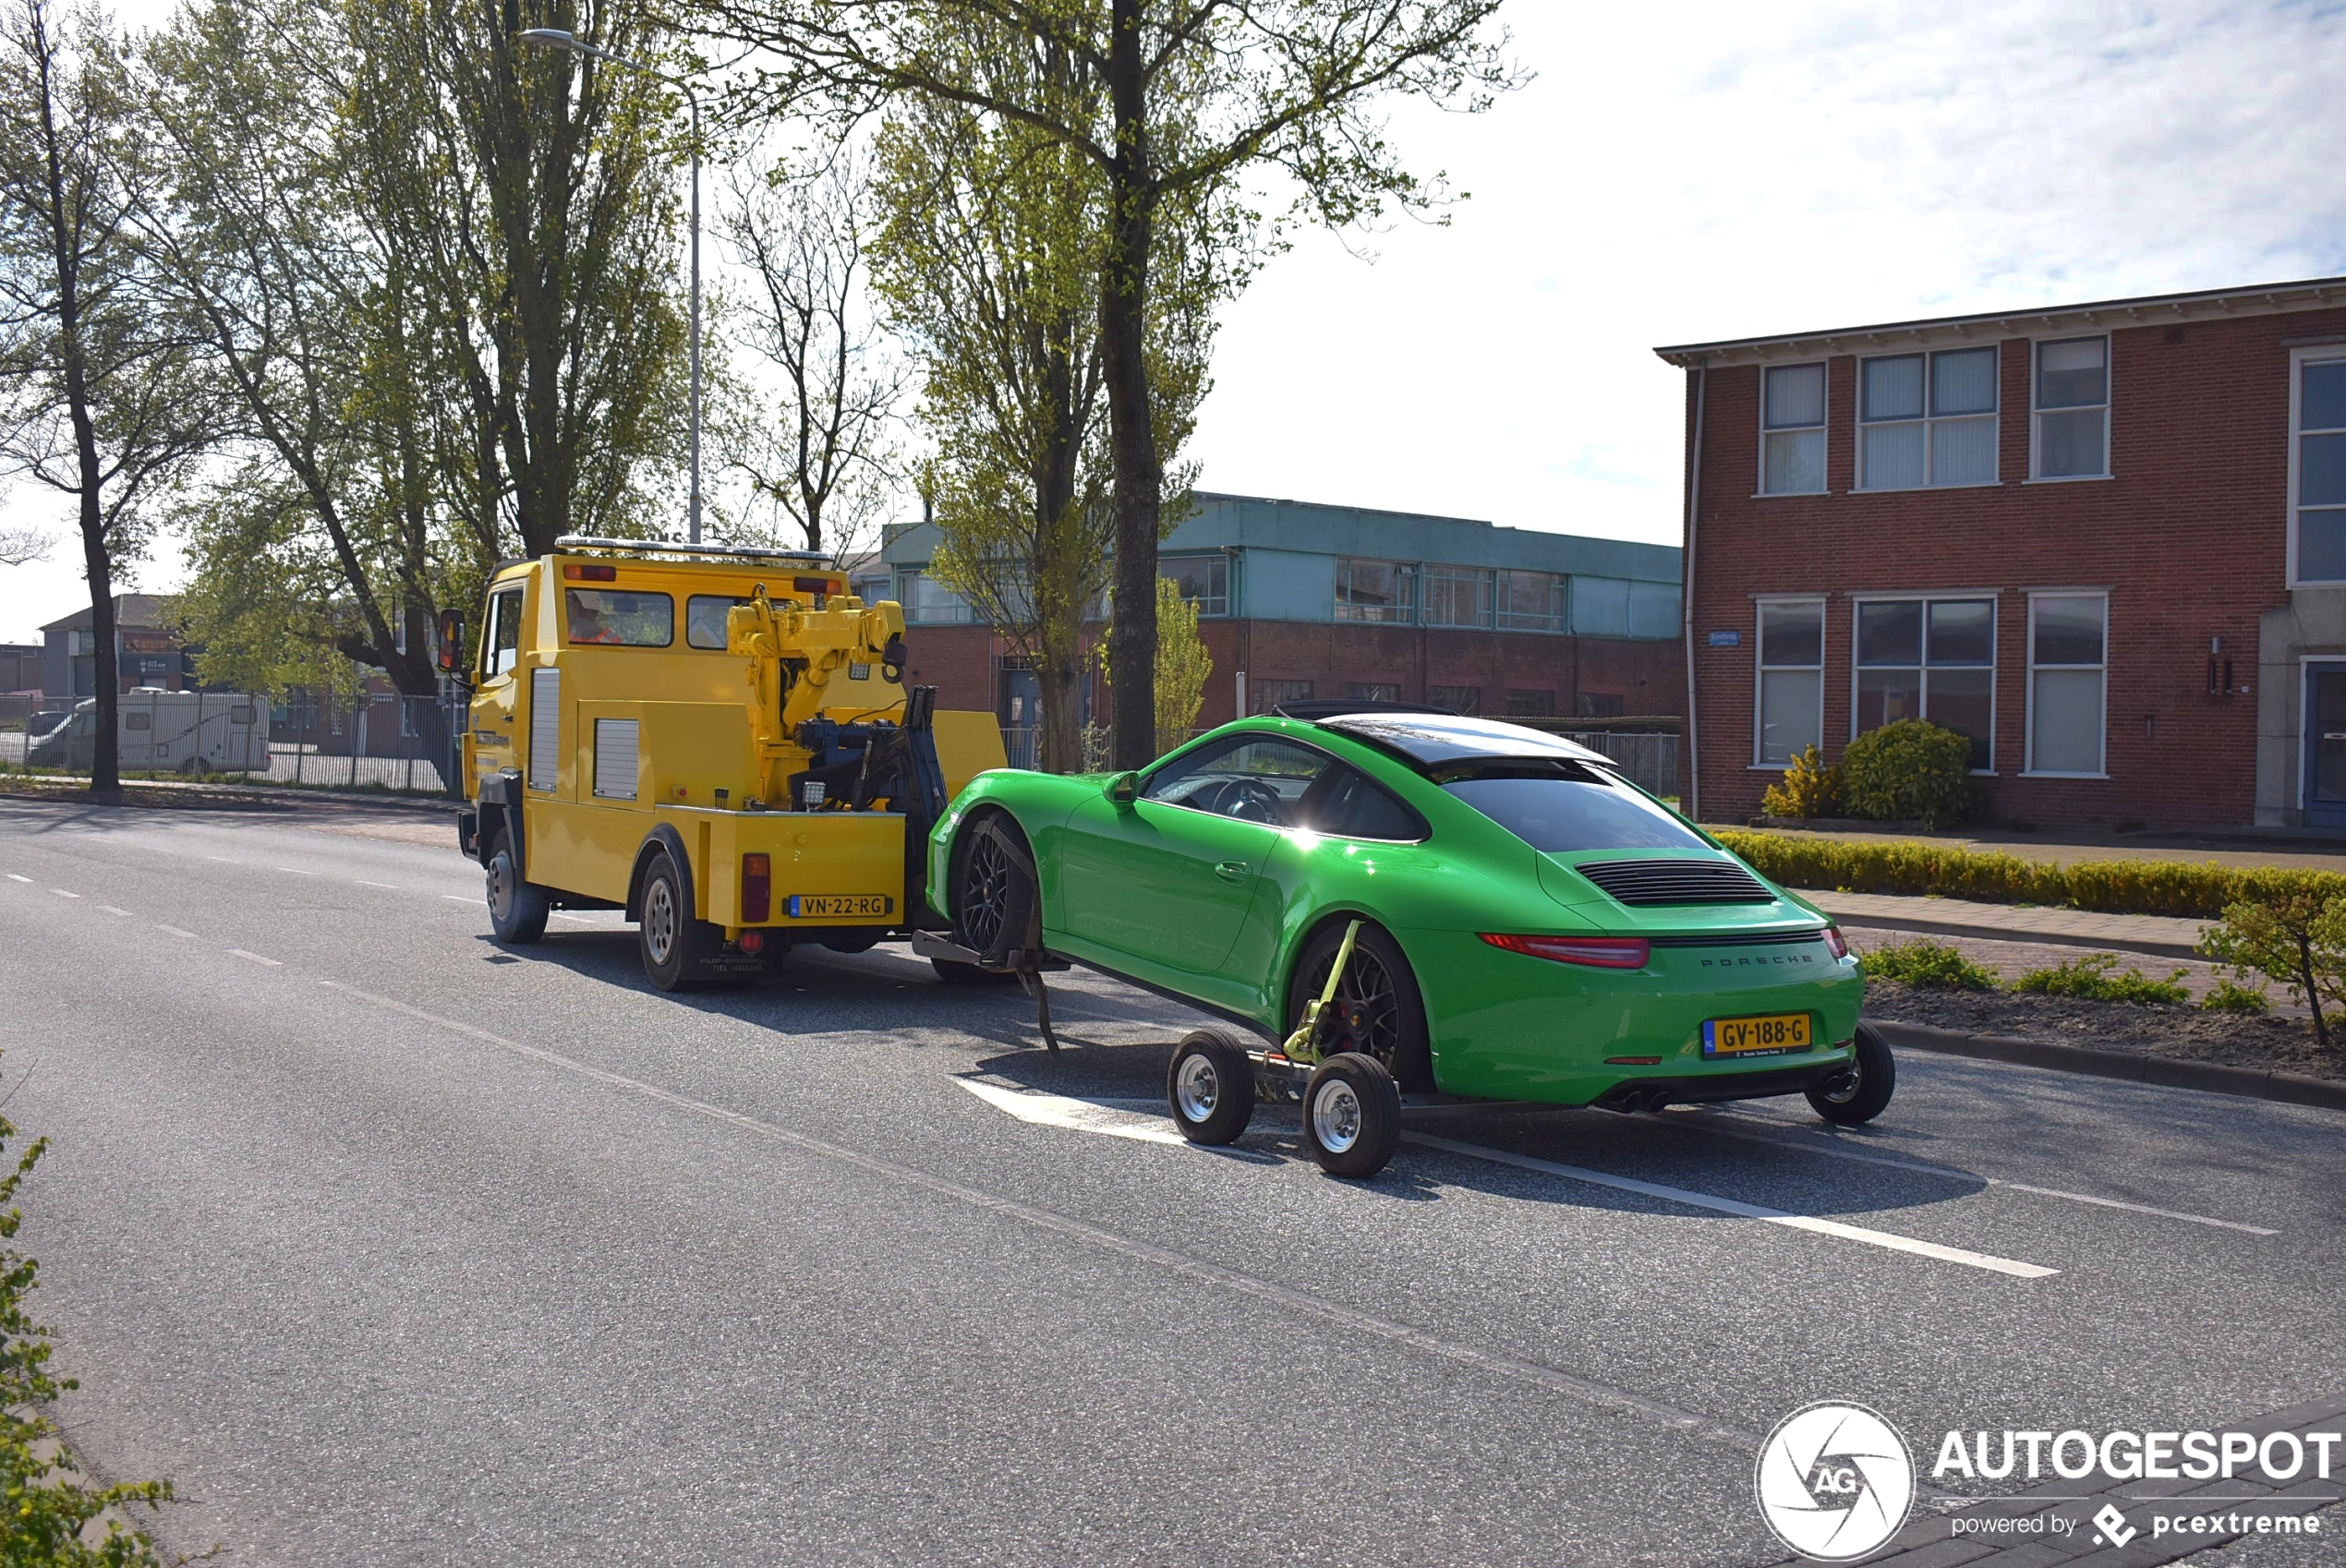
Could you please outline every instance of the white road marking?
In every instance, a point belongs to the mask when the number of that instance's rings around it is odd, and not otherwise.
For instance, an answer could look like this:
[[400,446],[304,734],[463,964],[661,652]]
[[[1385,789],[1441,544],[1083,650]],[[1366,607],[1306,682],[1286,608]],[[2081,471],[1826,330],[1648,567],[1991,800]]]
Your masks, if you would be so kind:
[[99,909],[103,912],[121,917],[131,917],[133,912],[115,906],[102,904],[94,907]]
[[17,874],[7,874],[9,880],[26,884],[31,884],[34,879]]
[[53,887],[49,889],[54,895],[69,899],[79,899],[82,895],[61,888]]
[[1407,1141],[1466,1156],[1519,1167],[1680,1204],[1868,1244],[1889,1249],[1950,1261],[2024,1279],[2049,1278],[2061,1271],[1818,1217],[1797,1214],[1717,1196],[1583,1168],[1417,1132],[1404,1133]]
[[166,924],[159,924],[157,928],[168,934],[184,938],[196,939],[196,934],[177,927]]
[[554,918],[584,923],[597,923],[590,917],[563,911],[556,911]]
[[214,855],[207,855],[208,859],[227,863],[236,863],[233,857],[229,857]]
[[1077,1099],[1037,1092],[1019,1090],[959,1077],[953,1081],[986,1103],[1023,1122],[1179,1146],[1189,1142],[1168,1126],[1165,1116],[1149,1117]]
[[701,1102],[368,992],[326,979],[320,984],[375,1006],[471,1037],[533,1061],[796,1148],[899,1183],[1263,1301],[1275,1310],[1310,1316],[1490,1373],[1525,1381],[1601,1409],[1645,1417],[1682,1434],[1738,1453],[1746,1464],[1761,1441],[1758,1435],[1658,1400],[1479,1346],[1445,1339],[1405,1322],[1378,1317],[1230,1268],[828,1141],[710,1104]]
[[1708,1133],[1837,1159],[1963,1180],[1977,1180],[1991,1187],[2260,1236],[2280,1235],[2277,1229],[2086,1194],[1978,1176],[1966,1171],[1911,1160],[1735,1130],[1715,1125],[1713,1116],[1732,1116],[1770,1125],[1784,1126],[1772,1118],[1722,1109],[1673,1120],[1668,1125],[1687,1126]]
[[357,885],[391,890],[400,890],[396,885],[385,884],[359,879]]
[[314,876],[319,874],[314,872],[296,868],[279,866],[274,869],[293,874],[299,874],[307,876]]
[[444,899],[476,904],[486,903],[485,899],[472,896],[441,895]]
[[283,967],[282,962],[244,949],[231,948],[225,950],[229,954],[267,967]]

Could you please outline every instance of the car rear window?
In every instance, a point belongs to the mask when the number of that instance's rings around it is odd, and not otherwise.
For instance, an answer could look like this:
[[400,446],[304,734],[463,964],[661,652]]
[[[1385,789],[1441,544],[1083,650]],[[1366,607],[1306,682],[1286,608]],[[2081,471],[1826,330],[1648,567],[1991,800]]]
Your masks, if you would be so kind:
[[1706,842],[1668,811],[1626,785],[1609,781],[1595,769],[1574,769],[1534,763],[1518,765],[1497,763],[1438,771],[1435,780],[1448,792],[1544,853],[1602,850],[1707,848]]

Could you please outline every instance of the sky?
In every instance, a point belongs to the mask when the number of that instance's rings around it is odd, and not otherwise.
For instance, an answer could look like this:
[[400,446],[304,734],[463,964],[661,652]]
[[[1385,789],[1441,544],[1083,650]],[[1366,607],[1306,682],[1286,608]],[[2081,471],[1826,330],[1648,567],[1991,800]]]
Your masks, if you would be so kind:
[[[1531,82],[1481,116],[1406,106],[1392,114],[1392,138],[1421,173],[1441,171],[1468,196],[1440,226],[1403,219],[1368,235],[1304,235],[1224,311],[1210,393],[1190,448],[1203,488],[1472,517],[1521,527],[1675,543],[1681,529],[1682,375],[1653,357],[1653,345],[2346,273],[2346,189],[2336,163],[2346,134],[2346,5],[1948,3],[1600,6],[1513,0],[1501,10]],[[85,601],[74,542],[62,538],[46,564],[0,570],[0,640],[20,640]],[[18,487],[0,501],[0,525],[65,521],[54,504]],[[182,573],[168,542],[137,570],[139,588],[167,591]],[[143,0],[118,14],[149,25],[167,7]]]

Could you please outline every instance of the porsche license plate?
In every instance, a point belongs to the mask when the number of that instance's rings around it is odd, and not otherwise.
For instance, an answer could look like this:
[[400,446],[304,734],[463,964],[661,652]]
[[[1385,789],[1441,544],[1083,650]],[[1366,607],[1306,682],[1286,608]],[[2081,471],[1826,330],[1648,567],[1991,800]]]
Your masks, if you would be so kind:
[[1702,1027],[1702,1052],[1705,1056],[1751,1055],[1810,1050],[1813,1041],[1811,1014],[1792,1014],[1706,1020]]
[[885,917],[892,913],[892,898],[881,895],[793,895],[787,899],[788,916],[793,919],[850,918]]

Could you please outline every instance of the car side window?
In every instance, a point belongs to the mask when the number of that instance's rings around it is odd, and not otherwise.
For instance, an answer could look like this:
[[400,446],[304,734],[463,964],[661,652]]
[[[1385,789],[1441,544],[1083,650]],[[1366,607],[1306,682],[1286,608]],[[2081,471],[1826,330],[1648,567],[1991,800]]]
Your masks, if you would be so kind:
[[523,593],[519,588],[492,595],[484,641],[482,674],[491,677],[510,672],[517,663],[522,615]]
[[1419,841],[1429,836],[1428,826],[1417,814],[1352,766],[1337,765],[1328,772],[1301,803],[1300,825],[1327,836],[1396,841]]
[[1335,764],[1325,754],[1277,737],[1240,735],[1177,760],[1151,777],[1142,798],[1153,802],[1276,826],[1299,826],[1304,796]]

